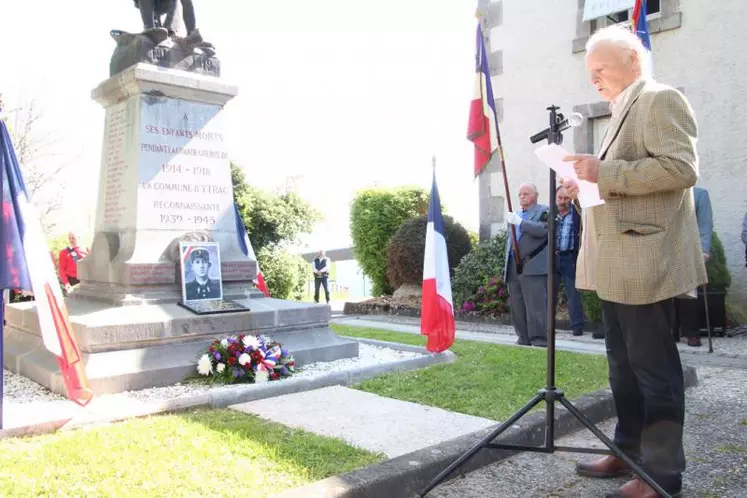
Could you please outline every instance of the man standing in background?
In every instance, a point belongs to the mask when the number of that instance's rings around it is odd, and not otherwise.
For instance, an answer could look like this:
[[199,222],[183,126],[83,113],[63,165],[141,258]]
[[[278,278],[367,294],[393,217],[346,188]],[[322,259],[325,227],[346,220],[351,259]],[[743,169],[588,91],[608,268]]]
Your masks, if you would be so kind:
[[315,286],[315,290],[314,299],[315,303],[319,303],[320,286],[323,286],[325,294],[326,302],[328,305],[330,301],[328,286],[329,265],[329,261],[323,250],[319,250],[317,257],[312,261],[312,269],[314,274]]
[[518,265],[511,242],[507,243],[505,273],[509,291],[509,300],[511,317],[518,339],[516,344],[547,347],[547,331],[546,327],[547,307],[547,286],[548,206],[537,204],[538,191],[535,185],[525,183],[519,187],[519,202],[521,209],[519,213],[508,212],[507,217],[508,223],[515,225],[519,257]]
[[584,319],[582,301],[580,292],[576,288],[575,284],[576,274],[576,267],[581,229],[581,216],[572,204],[572,199],[561,185],[556,190],[556,203],[558,210],[556,225],[556,272],[560,278],[555,278],[555,303],[552,309],[557,309],[557,301],[561,279],[563,283],[568,303],[568,307],[571,329],[574,336],[579,336],[583,335]]
[[[698,347],[702,345],[700,337],[700,309],[705,304],[698,299],[684,297],[675,299],[675,314],[673,328],[673,333],[677,341],[681,337],[686,337],[688,345],[692,347]],[[710,259],[711,243],[713,228],[713,213],[708,191],[700,187],[693,187],[696,216],[701,246],[705,263]],[[702,288],[698,290],[698,294],[702,295]]]
[[60,279],[66,291],[72,290],[72,287],[79,283],[77,275],[77,263],[87,255],[89,251],[81,249],[78,245],[78,236],[72,231],[68,233],[69,245],[59,252],[59,273]]

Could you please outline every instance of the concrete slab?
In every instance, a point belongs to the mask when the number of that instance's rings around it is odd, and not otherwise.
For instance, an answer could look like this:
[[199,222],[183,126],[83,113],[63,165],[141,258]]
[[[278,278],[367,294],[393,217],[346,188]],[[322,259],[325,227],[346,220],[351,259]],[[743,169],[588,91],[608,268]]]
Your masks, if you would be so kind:
[[[334,386],[321,389],[235,405],[231,408],[289,426],[300,428],[317,434],[340,438],[352,445],[372,451],[386,454],[390,459],[497,424],[497,421],[456,413],[441,409],[388,398],[340,386]],[[282,406],[283,410],[277,410],[277,406]]]

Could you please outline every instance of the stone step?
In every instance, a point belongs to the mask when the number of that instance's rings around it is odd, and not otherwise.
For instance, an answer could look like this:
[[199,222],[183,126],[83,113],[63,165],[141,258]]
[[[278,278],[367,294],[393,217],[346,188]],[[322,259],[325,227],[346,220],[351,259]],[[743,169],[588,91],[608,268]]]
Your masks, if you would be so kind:
[[[176,304],[164,304],[133,306],[113,306],[98,302],[81,300],[67,300],[69,316],[82,352],[93,353],[184,342],[221,337],[239,332],[268,335],[277,330],[307,329],[327,326],[330,316],[329,306],[267,298],[237,300],[251,311],[244,312],[197,315]],[[6,319],[9,327],[40,337],[39,325],[34,301],[8,305]]]
[[[197,357],[213,340],[240,333],[247,333],[268,335],[292,352],[298,365],[358,356],[358,342],[341,338],[328,327],[329,306],[272,299],[258,299],[241,302],[250,308],[249,312],[195,315],[176,304],[115,307],[84,301],[69,301],[70,316],[78,339],[90,386],[98,394],[119,392],[174,384],[195,373]],[[27,377],[59,394],[65,393],[56,357],[47,351],[42,342],[33,301],[8,306],[3,358],[6,368]]]

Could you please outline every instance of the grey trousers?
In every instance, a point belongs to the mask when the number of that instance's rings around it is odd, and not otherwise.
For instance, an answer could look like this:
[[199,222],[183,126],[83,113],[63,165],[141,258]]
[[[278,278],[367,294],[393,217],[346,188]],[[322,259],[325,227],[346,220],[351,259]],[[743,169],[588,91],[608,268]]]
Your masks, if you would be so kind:
[[509,289],[509,300],[511,317],[518,339],[517,343],[521,345],[547,345],[547,275],[517,275],[514,261],[510,259],[508,267],[507,281]]

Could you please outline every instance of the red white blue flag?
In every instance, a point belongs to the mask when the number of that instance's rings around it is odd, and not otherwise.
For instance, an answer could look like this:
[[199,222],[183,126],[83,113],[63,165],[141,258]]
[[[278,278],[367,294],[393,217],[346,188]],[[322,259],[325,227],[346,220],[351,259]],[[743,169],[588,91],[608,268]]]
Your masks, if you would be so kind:
[[646,14],[647,10],[646,0],[636,0],[632,16],[631,24],[634,32],[641,40],[645,48],[649,51],[651,51],[650,35],[648,27]]
[[259,263],[255,254],[239,211],[237,206],[234,202],[237,233],[240,247],[243,253],[256,262],[257,274],[257,288],[267,297],[271,297],[263,275],[260,268]]
[[648,62],[647,60],[648,67],[646,69],[649,75],[653,75],[653,60],[651,54],[651,45],[649,29],[647,23],[647,0],[636,0],[635,3],[631,21],[631,26],[633,31],[639,38],[646,49],[649,53]]
[[453,344],[455,335],[455,325],[447,249],[439,196],[434,172],[433,181],[429,205],[425,247],[422,293],[421,324],[421,334],[427,336],[427,342],[426,347],[428,351],[440,353],[447,349]]
[[467,137],[474,145],[474,175],[477,176],[487,165],[492,155],[499,147],[497,116],[496,112],[486,48],[480,25],[478,24],[477,33],[476,56],[476,76],[474,93],[470,108]]
[[0,289],[33,291],[41,335],[45,347],[57,357],[68,398],[84,407],[94,395],[88,384],[85,369],[55,270],[39,219],[27,193],[18,161],[5,123],[0,119],[0,167],[2,171],[2,225],[0,229],[0,247],[2,251],[0,258]]

